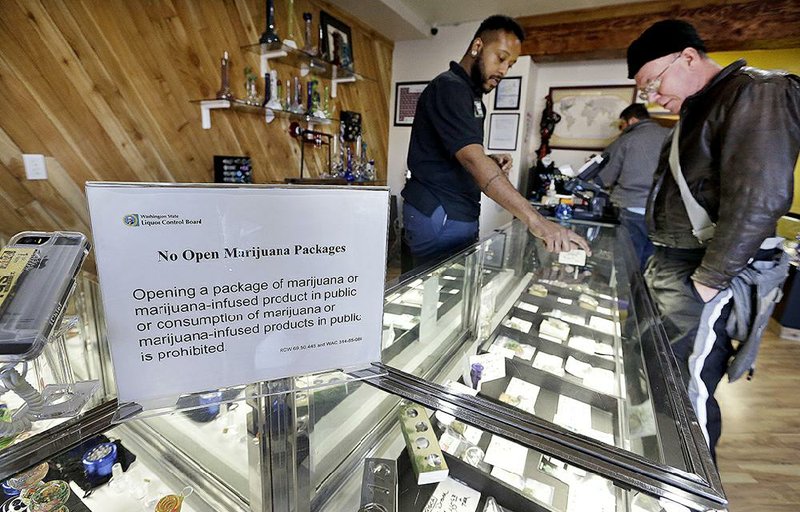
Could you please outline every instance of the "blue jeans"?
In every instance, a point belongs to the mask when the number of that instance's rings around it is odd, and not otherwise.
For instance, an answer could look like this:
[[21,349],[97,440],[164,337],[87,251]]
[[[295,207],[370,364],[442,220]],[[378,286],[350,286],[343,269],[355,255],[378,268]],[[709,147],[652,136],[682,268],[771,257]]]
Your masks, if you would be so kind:
[[629,231],[640,266],[640,270],[644,272],[647,261],[653,253],[653,244],[649,239],[644,215],[637,214],[621,207],[619,213],[619,219],[621,224]]
[[413,258],[414,268],[435,260],[442,259],[455,253],[476,241],[478,237],[478,221],[468,222],[453,220],[448,218],[442,206],[437,207],[431,216],[427,216],[405,201],[403,208],[404,237]]

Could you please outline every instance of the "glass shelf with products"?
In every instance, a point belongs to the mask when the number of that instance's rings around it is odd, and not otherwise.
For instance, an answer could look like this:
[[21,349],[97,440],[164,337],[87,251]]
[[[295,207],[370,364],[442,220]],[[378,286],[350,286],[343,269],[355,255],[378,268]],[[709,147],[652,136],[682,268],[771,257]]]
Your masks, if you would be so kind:
[[264,44],[260,43],[243,46],[241,49],[261,55],[261,77],[269,71],[268,61],[274,59],[283,64],[298,68],[303,76],[310,74],[341,83],[372,79],[348,69],[333,64],[317,56],[311,55],[299,49],[293,48],[279,42],[272,44]]
[[318,125],[325,126],[340,122],[338,119],[327,118],[314,116],[303,113],[292,112],[285,110],[250,104],[238,99],[227,100],[223,99],[204,99],[202,100],[191,100],[191,102],[199,105],[201,109],[201,115],[202,125],[204,129],[211,129],[211,124],[210,111],[218,109],[231,109],[237,111],[255,114],[263,115],[268,123],[277,117],[305,123],[309,125]]

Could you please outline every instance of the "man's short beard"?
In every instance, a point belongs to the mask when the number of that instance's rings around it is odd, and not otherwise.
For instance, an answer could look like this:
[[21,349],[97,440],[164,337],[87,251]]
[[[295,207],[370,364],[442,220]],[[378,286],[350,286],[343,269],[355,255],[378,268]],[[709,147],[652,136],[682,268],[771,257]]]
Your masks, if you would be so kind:
[[485,90],[484,85],[485,80],[484,73],[482,58],[482,48],[474,59],[470,71],[470,76],[473,83],[476,88],[480,90],[484,93],[489,92]]

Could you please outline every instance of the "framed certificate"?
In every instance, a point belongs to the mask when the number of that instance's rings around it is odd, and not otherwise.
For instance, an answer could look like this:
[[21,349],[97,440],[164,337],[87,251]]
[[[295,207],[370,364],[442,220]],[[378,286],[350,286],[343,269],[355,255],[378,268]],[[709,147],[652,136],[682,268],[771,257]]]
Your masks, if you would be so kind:
[[502,150],[515,151],[517,146],[517,137],[520,113],[492,113],[490,116],[490,121],[488,149],[493,150]]
[[520,106],[520,101],[522,77],[506,77],[501,80],[496,88],[495,93],[494,110],[518,110]]

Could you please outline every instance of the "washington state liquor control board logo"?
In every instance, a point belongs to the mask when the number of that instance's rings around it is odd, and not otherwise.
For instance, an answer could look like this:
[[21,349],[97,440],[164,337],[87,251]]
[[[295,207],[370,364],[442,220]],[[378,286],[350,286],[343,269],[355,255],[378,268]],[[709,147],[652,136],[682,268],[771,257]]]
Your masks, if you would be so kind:
[[183,217],[177,214],[165,213],[158,213],[156,214],[129,214],[122,216],[123,224],[130,227],[143,227],[166,226],[177,227],[175,226],[201,225],[203,222],[202,218],[195,218],[195,219]]

